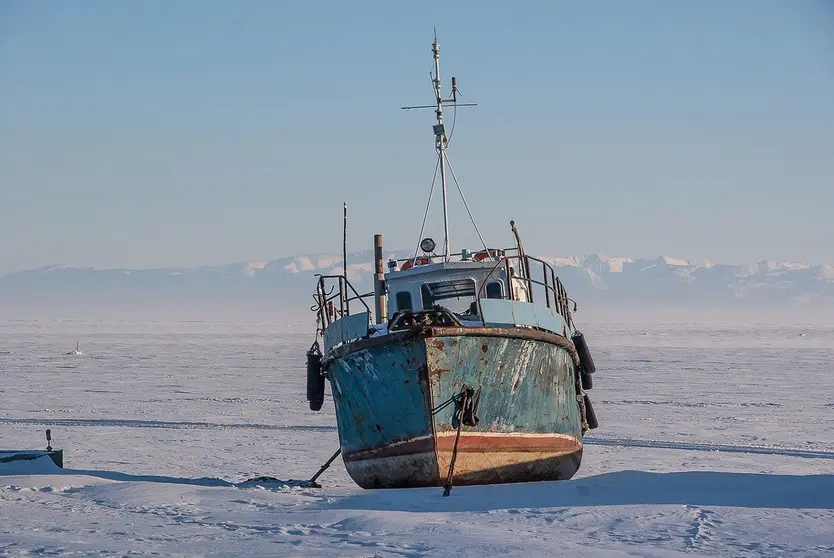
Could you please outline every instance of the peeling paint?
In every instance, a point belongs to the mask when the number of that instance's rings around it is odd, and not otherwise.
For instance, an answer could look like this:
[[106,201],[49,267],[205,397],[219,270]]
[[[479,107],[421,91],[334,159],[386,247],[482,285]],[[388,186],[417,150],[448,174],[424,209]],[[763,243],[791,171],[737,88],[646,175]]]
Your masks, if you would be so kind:
[[[373,343],[331,358],[329,376],[332,383],[341,387],[341,394],[334,397],[341,446],[348,473],[362,487],[438,486],[447,473],[451,452],[446,436],[454,434],[451,421],[455,405],[448,405],[433,416],[432,411],[458,394],[464,385],[481,390],[477,411],[479,427],[463,427],[454,483],[473,484],[571,478],[581,461],[581,419],[575,395],[575,363],[565,347],[542,340],[456,334],[442,337],[440,328],[434,328],[429,336],[392,337],[390,344]],[[488,361],[483,355],[494,355]]]

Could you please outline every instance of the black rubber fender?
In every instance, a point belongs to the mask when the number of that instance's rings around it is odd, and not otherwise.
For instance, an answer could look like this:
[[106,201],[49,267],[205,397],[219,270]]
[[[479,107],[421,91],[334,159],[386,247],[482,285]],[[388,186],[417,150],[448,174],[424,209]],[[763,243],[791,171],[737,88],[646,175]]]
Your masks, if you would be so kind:
[[582,388],[585,391],[593,389],[593,378],[591,374],[587,374],[584,370],[580,370],[580,376]]
[[325,383],[326,379],[321,372],[321,361],[322,357],[321,353],[309,351],[307,354],[307,398],[311,410],[315,411],[319,411],[323,405],[325,393]]
[[587,343],[582,332],[577,331],[572,335],[571,339],[577,351],[582,371],[587,374],[593,374],[596,370],[594,362]]
[[599,425],[597,417],[593,408],[590,399],[586,393],[584,396],[584,402],[586,417],[586,421],[588,424],[589,429],[596,429]]

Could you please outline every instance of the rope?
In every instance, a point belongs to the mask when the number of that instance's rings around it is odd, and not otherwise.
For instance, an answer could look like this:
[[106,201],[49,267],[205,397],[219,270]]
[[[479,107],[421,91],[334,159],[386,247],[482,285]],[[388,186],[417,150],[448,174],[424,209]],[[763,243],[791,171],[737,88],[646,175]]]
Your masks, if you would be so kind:
[[457,106],[456,101],[453,105],[453,116],[451,129],[446,141],[446,147],[448,148],[453,136],[455,130],[456,120]]
[[458,418],[458,423],[454,445],[448,473],[444,486],[443,497],[449,497],[452,487],[452,482],[457,454],[460,435],[463,423],[462,417],[464,408],[466,404],[468,392],[467,388],[465,386],[460,393],[461,403],[459,409],[456,409],[456,415],[460,415]]
[[[451,491],[460,435],[463,425],[471,427],[476,427],[478,423],[477,411],[477,407],[480,397],[480,388],[476,391],[464,385],[459,393],[451,398],[451,401],[460,401],[460,405],[456,407],[452,417],[452,426],[457,422],[455,439],[448,473],[444,486],[443,497],[449,496]],[[446,406],[448,402],[442,405]]]
[[430,414],[435,415],[443,409],[455,401],[457,397],[457,395],[453,395],[453,396],[433,409],[432,410]]

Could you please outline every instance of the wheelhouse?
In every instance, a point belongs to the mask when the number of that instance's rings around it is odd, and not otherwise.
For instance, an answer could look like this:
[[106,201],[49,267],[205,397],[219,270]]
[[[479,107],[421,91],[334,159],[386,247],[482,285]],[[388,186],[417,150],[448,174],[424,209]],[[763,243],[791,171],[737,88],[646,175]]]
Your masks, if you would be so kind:
[[463,319],[477,319],[479,315],[477,298],[505,299],[507,295],[508,285],[505,269],[496,269],[496,262],[458,261],[449,261],[412,266],[404,270],[390,271],[385,277],[387,296],[388,317],[398,312],[414,312],[442,307],[456,314]]

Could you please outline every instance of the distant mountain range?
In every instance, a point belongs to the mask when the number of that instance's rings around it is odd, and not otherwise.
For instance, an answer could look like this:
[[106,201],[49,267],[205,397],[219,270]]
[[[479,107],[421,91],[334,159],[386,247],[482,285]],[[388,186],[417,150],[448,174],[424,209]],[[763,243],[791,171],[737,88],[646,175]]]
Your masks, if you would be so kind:
[[[59,265],[14,273],[0,278],[0,305],[25,304],[115,304],[153,305],[158,304],[266,304],[279,307],[302,309],[311,305],[315,273],[341,273],[342,256],[318,254],[255,262],[242,262],[219,266],[206,266],[190,269],[98,269]],[[688,261],[665,257],[650,259],[588,255],[584,256],[543,258],[552,264],[572,297],[581,302],[639,305],[675,304],[719,305],[754,304],[834,304],[834,267],[830,265],[765,261],[744,265],[715,264],[705,261]],[[358,291],[370,291],[372,283],[372,251],[348,254],[348,276]],[[407,257],[413,253],[387,252],[384,257]]]

